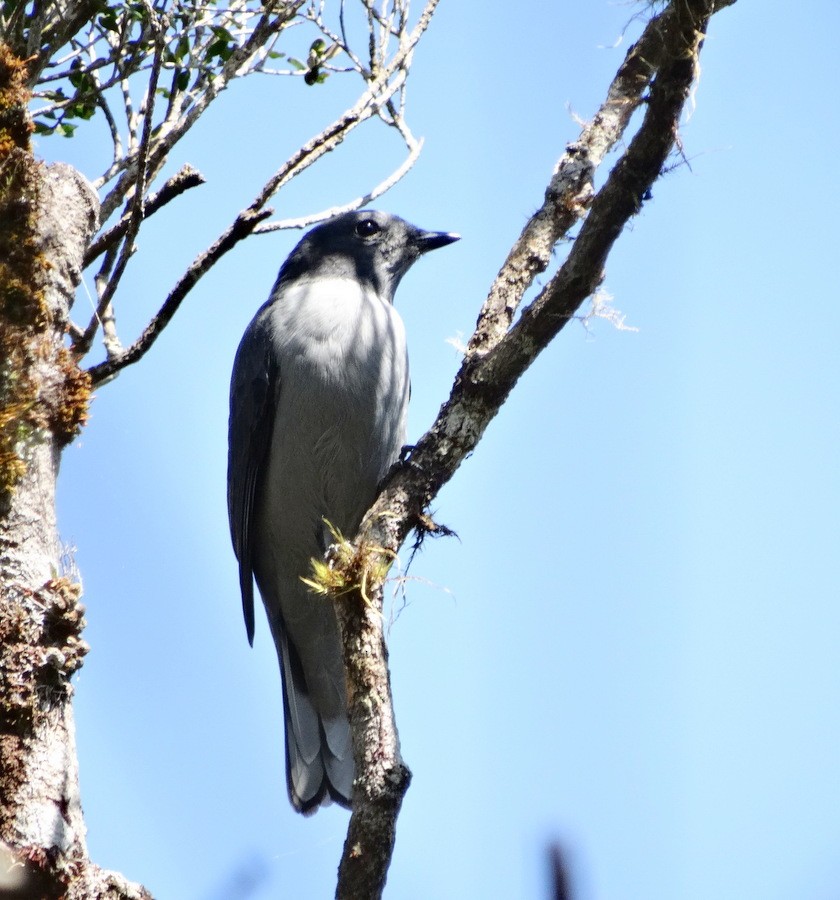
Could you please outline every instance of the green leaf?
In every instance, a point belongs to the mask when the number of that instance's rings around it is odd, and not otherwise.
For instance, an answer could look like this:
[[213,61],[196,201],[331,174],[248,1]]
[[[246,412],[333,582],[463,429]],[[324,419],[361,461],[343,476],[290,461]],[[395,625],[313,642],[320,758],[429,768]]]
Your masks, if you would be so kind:
[[307,72],[303,79],[307,85],[321,84],[325,82],[328,77],[329,73],[323,71],[316,67]]
[[65,116],[68,118],[80,118],[88,121],[95,114],[96,108],[94,104],[87,100],[76,99],[65,107]]
[[129,3],[126,8],[129,18],[134,21],[145,22],[148,15],[146,8],[142,3]]
[[219,57],[223,61],[227,61],[232,54],[233,49],[225,39],[218,39],[209,46],[205,54],[205,61],[209,61],[215,57]]
[[190,77],[190,73],[188,70],[184,70],[179,72],[175,80],[175,86],[180,91],[185,91],[189,85]]
[[175,51],[175,58],[180,64],[190,51],[190,43],[186,34],[183,34],[178,42]]
[[293,57],[289,57],[288,60],[291,66],[297,70],[300,71],[306,70],[308,67],[304,63],[297,59]]
[[63,137],[69,138],[73,137],[74,133],[76,129],[76,126],[68,123],[61,123],[58,127]]
[[119,30],[117,16],[115,10],[109,10],[98,17],[98,24],[104,29],[113,32],[118,32]]

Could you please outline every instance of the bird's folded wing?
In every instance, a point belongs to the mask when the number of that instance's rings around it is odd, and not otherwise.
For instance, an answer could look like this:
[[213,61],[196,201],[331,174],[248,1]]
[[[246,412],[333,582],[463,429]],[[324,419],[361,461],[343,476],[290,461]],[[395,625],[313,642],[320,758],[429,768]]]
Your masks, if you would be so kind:
[[254,632],[253,569],[253,516],[256,496],[263,473],[273,431],[279,373],[270,350],[269,338],[265,330],[263,317],[258,316],[245,332],[236,355],[231,384],[229,432],[228,487],[228,510],[233,545],[239,564],[240,586],[248,640],[252,645]]

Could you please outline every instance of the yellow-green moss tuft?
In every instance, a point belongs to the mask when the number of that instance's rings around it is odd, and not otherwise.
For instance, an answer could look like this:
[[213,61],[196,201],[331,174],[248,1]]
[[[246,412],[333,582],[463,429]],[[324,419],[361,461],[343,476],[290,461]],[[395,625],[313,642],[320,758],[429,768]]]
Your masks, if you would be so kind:
[[27,61],[20,58],[13,53],[7,44],[0,42],[0,159],[14,147],[30,151],[30,137],[34,129],[28,110],[30,95],[26,82],[27,76]]
[[328,521],[324,520],[334,540],[329,550],[327,562],[321,559],[310,559],[311,577],[301,577],[301,581],[316,595],[337,597],[357,589],[365,603],[370,605],[369,590],[372,585],[375,589],[382,584],[395,557],[394,553],[382,547],[371,544],[355,545],[349,541]]
[[63,387],[51,421],[56,440],[62,445],[70,443],[87,423],[92,384],[89,374],[80,368],[72,354],[63,346],[59,349],[58,365],[63,377]]

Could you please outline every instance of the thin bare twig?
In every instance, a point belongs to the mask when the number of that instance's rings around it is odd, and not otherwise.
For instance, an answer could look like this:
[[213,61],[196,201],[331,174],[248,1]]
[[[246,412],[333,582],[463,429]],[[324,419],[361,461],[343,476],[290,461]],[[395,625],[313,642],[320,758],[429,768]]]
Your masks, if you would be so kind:
[[405,78],[405,67],[409,64],[414,48],[427,28],[439,0],[428,0],[427,5],[412,33],[395,54],[389,65],[379,73],[356,104],[316,137],[300,148],[266,183],[252,205],[253,209],[261,207],[281,188],[326,153],[338,146],[353,129],[376,113],[403,85]]
[[365,194],[354,199],[344,204],[335,206],[306,216],[264,223],[254,230],[255,235],[280,230],[308,228],[317,223],[345,212],[362,208],[387,192],[409,172],[416,162],[422,150],[423,139],[413,140],[408,155],[401,165],[385,179]]

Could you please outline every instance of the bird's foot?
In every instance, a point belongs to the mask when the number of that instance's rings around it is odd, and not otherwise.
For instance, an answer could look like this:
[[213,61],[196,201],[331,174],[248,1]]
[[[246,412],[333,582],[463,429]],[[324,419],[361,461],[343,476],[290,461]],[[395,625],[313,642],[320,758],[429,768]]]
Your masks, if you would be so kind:
[[423,471],[422,466],[411,458],[411,455],[415,449],[415,445],[404,445],[401,449],[398,457],[378,485],[378,492],[381,492],[393,477],[398,473],[407,469],[419,472]]

